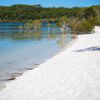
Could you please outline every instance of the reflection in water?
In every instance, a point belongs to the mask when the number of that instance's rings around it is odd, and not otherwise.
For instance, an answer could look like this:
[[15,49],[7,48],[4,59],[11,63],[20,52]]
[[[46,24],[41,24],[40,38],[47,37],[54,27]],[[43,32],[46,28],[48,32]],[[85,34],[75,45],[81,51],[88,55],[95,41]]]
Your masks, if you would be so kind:
[[27,40],[27,39],[40,40],[42,38],[41,31],[37,31],[35,32],[18,32],[14,34],[11,35],[11,38],[15,40],[15,39],[18,40]]
[[67,34],[63,34],[60,36],[62,37],[57,40],[57,44],[63,48],[63,46],[64,48],[67,42]]
[[[50,29],[49,32],[47,28],[43,27],[43,30],[40,30],[32,32],[24,32],[17,30],[16,31],[8,30],[10,31],[6,30],[7,31],[0,30],[0,81],[1,79],[0,83],[4,83],[7,79],[12,78],[12,75],[18,76],[26,70],[31,69],[37,67],[37,65],[43,63],[43,61],[44,61],[55,54],[57,52],[61,50],[66,44],[67,43],[71,40],[71,34],[63,34],[58,30],[54,30]],[[7,29],[7,26],[6,27]],[[11,30],[11,27],[10,28]]]
[[54,32],[54,34],[51,30],[51,32],[47,32],[47,31],[44,32],[40,30],[39,31],[31,32],[21,32],[7,33],[0,33],[0,39],[5,39],[18,40],[26,40],[31,39],[35,41],[37,40],[38,41],[42,40],[40,39],[45,39],[52,40],[57,38],[57,44],[61,46],[61,44],[63,48],[64,47],[66,43],[67,37],[68,34],[63,34],[59,32]]

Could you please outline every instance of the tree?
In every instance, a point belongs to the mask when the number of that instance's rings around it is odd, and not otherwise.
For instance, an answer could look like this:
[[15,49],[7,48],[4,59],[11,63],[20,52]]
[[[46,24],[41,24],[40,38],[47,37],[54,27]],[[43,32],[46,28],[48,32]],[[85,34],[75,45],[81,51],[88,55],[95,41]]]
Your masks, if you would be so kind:
[[94,26],[98,24],[98,19],[96,15],[96,17],[92,17],[92,16],[88,18],[88,22],[92,25]]
[[100,25],[100,8],[98,9],[97,10],[95,6],[94,9],[96,13],[97,16],[95,18],[97,19],[97,23],[95,24]]
[[70,25],[71,26],[73,31],[76,33],[86,33],[90,32],[93,28],[93,25],[92,25],[85,19],[80,20],[76,18],[75,18],[71,20]]
[[92,16],[95,17],[97,15],[95,9],[92,7],[88,7],[90,8],[86,8],[84,11],[84,15],[82,15],[86,18],[88,18]]
[[60,20],[57,24],[58,28],[59,26],[62,32],[62,35],[64,33],[65,29],[66,26],[68,22],[68,18],[66,16],[62,16],[64,17],[60,18]]
[[29,32],[33,31],[37,31],[41,29],[41,21],[39,20],[36,20],[29,22],[23,25],[24,26],[20,26],[18,27],[22,30],[29,31],[27,32],[31,31]]

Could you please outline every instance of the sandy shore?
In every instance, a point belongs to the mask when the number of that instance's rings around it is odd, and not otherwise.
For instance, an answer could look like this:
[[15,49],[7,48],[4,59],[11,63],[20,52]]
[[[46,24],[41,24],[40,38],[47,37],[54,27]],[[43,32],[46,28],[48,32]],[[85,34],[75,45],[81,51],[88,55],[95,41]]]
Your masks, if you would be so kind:
[[11,82],[7,83],[7,87],[0,92],[0,100],[100,100],[100,49],[100,27],[95,27],[95,33],[86,35],[79,35],[75,43],[68,48],[64,49],[64,51],[46,61],[46,62],[42,64],[37,68],[36,68],[33,70],[25,72],[22,76]]

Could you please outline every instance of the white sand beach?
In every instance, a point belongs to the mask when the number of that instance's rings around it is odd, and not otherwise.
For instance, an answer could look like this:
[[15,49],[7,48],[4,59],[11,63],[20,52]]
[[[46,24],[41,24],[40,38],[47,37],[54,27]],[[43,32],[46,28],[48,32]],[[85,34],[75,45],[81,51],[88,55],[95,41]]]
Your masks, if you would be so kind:
[[100,100],[100,49],[100,27],[95,27],[95,33],[91,34],[83,35],[78,35],[78,37],[76,40],[70,47],[66,48],[60,53],[51,58],[44,63],[39,66],[33,70],[31,70],[26,72],[21,76],[17,78],[17,79],[6,84],[6,88],[3,89],[0,93],[0,100]]

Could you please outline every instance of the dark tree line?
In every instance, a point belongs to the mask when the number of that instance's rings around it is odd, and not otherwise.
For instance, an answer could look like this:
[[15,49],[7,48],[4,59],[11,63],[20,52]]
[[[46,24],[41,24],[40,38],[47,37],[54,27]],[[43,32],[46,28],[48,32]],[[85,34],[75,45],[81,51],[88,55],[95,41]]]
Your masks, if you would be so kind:
[[62,7],[58,8],[44,8],[40,6],[38,7],[39,6],[29,5],[13,5],[11,6],[0,6],[0,21],[25,21],[37,19],[41,19],[45,21],[45,20],[54,21],[59,21],[60,18],[64,16],[68,17],[69,18],[76,17],[80,19],[85,18],[96,17],[98,12],[99,15],[100,11],[100,5],[96,6],[89,7],[79,8],[81,7],[65,8]]
[[[49,26],[50,22],[55,22],[57,26],[58,27],[63,28],[64,25],[68,25],[71,26],[71,27],[75,34],[76,33],[87,33],[91,31],[96,25],[100,25],[100,5],[88,7],[80,7],[66,8],[62,7],[56,8],[44,8],[40,6],[30,5],[23,5],[19,4],[21,5],[4,6],[0,6],[0,21],[3,22],[25,22],[24,29],[27,30],[33,29],[35,30],[40,29],[41,23],[43,22],[47,22],[48,24],[48,27],[52,26],[50,24]],[[23,29],[22,25],[20,28]],[[55,29],[53,25],[52,27]]]

